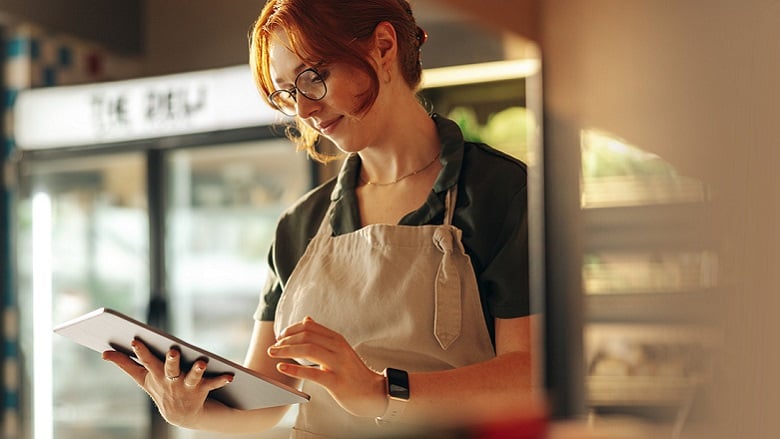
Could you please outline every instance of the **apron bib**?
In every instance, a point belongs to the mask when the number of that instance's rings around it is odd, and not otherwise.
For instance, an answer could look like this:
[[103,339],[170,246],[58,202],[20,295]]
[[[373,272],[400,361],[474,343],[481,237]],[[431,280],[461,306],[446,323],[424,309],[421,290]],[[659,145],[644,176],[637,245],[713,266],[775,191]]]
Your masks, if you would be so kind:
[[[289,279],[276,310],[274,328],[277,337],[284,328],[309,316],[319,323],[342,334],[369,367],[377,371],[392,367],[411,372],[445,370],[488,360],[496,356],[485,323],[473,268],[461,242],[461,230],[451,225],[455,203],[457,185],[447,192],[445,205],[446,213],[443,225],[410,226],[374,224],[344,235],[332,236],[329,211]],[[303,381],[303,391],[311,395],[311,401],[301,405],[291,438],[343,437],[371,434],[379,434],[384,430],[371,418],[355,417],[341,408],[324,388],[315,383]]]

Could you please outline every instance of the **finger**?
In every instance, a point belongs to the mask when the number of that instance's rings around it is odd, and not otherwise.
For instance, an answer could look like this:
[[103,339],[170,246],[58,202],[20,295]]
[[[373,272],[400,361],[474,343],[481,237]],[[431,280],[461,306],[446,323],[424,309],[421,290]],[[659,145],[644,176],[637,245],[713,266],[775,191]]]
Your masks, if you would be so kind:
[[310,332],[317,333],[330,338],[338,334],[322,325],[314,321],[312,318],[307,316],[302,321],[291,324],[281,332],[279,338],[282,338],[303,332]]
[[162,370],[162,363],[160,359],[152,353],[144,343],[137,339],[134,339],[131,343],[132,349],[140,363],[150,372],[160,373]]
[[292,363],[287,363],[281,362],[276,365],[278,371],[287,376],[301,380],[307,380],[323,385],[327,379],[328,373],[317,367],[305,366]]
[[201,382],[205,371],[208,364],[203,360],[197,360],[189,371],[184,378],[184,382],[185,386],[192,387],[198,386]]
[[203,389],[209,392],[223,387],[232,382],[235,377],[231,374],[224,374],[216,377],[206,378],[202,379],[201,384]]
[[313,343],[302,343],[290,345],[274,345],[268,348],[268,355],[273,358],[301,359],[320,366],[324,368],[329,368],[329,365],[334,364],[336,356],[335,352],[330,350],[323,346]]
[[102,358],[113,363],[129,376],[140,386],[142,386],[145,380],[146,375],[148,372],[145,367],[139,364],[128,356],[122,353],[115,351],[106,351],[102,353]]
[[164,371],[166,378],[172,381],[178,379],[181,375],[180,360],[181,356],[180,352],[176,349],[170,349],[167,355],[164,367]]
[[310,344],[322,346],[332,351],[336,350],[340,340],[335,336],[325,334],[313,331],[305,330],[306,331],[297,332],[281,337],[272,346],[280,347],[306,344]]

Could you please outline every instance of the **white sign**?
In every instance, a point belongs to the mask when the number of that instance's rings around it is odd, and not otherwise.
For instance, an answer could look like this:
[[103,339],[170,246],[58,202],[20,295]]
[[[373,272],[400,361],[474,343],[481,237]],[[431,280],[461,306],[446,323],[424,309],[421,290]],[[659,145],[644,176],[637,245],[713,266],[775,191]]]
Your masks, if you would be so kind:
[[20,92],[14,108],[14,134],[17,147],[24,150],[43,149],[120,142],[275,124],[284,121],[283,116],[265,103],[255,87],[249,65],[157,77],[84,85],[34,89]]

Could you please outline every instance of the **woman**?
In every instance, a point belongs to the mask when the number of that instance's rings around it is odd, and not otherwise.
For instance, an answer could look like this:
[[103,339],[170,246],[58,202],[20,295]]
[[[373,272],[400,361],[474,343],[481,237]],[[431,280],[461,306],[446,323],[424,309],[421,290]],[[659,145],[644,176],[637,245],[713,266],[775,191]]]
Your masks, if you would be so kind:
[[[250,59],[258,87],[276,109],[296,118],[298,128],[290,135],[315,158],[324,159],[314,148],[316,138],[325,137],[348,155],[338,176],[305,195],[280,218],[269,260],[272,275],[258,310],[245,366],[303,389],[312,399],[301,406],[295,428],[296,437],[363,435],[393,425],[413,424],[447,414],[460,415],[490,402],[526,401],[532,386],[531,312],[528,293],[527,202],[525,165],[487,146],[463,141],[458,125],[440,116],[428,114],[415,97],[421,74],[420,49],[426,38],[405,0],[274,0],[267,2],[250,35]],[[203,378],[204,364],[196,363],[190,371],[181,371],[175,349],[161,362],[138,342],[134,348],[144,367],[115,352],[105,354],[147,390],[168,422],[182,427],[230,432],[260,431],[277,424],[287,407],[239,412],[206,398],[209,391],[229,383],[229,377]]]

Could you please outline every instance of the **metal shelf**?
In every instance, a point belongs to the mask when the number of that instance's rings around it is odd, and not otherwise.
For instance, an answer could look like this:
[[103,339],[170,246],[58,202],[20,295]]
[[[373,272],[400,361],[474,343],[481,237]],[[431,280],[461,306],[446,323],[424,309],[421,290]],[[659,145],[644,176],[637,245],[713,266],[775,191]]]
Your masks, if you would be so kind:
[[612,407],[619,406],[623,407],[676,406],[692,397],[702,384],[701,380],[669,377],[590,377],[586,379],[587,395],[590,407]]
[[582,209],[581,213],[585,230],[583,235],[585,251],[594,251],[614,249],[696,249],[711,248],[713,244],[710,220],[711,214],[708,204],[698,203],[686,203],[682,204],[673,204]]
[[685,323],[711,324],[719,305],[720,293],[716,290],[702,290],[698,291],[667,293],[625,294],[609,294],[587,295],[585,300],[586,312],[586,320],[591,323],[667,323],[672,324]]

